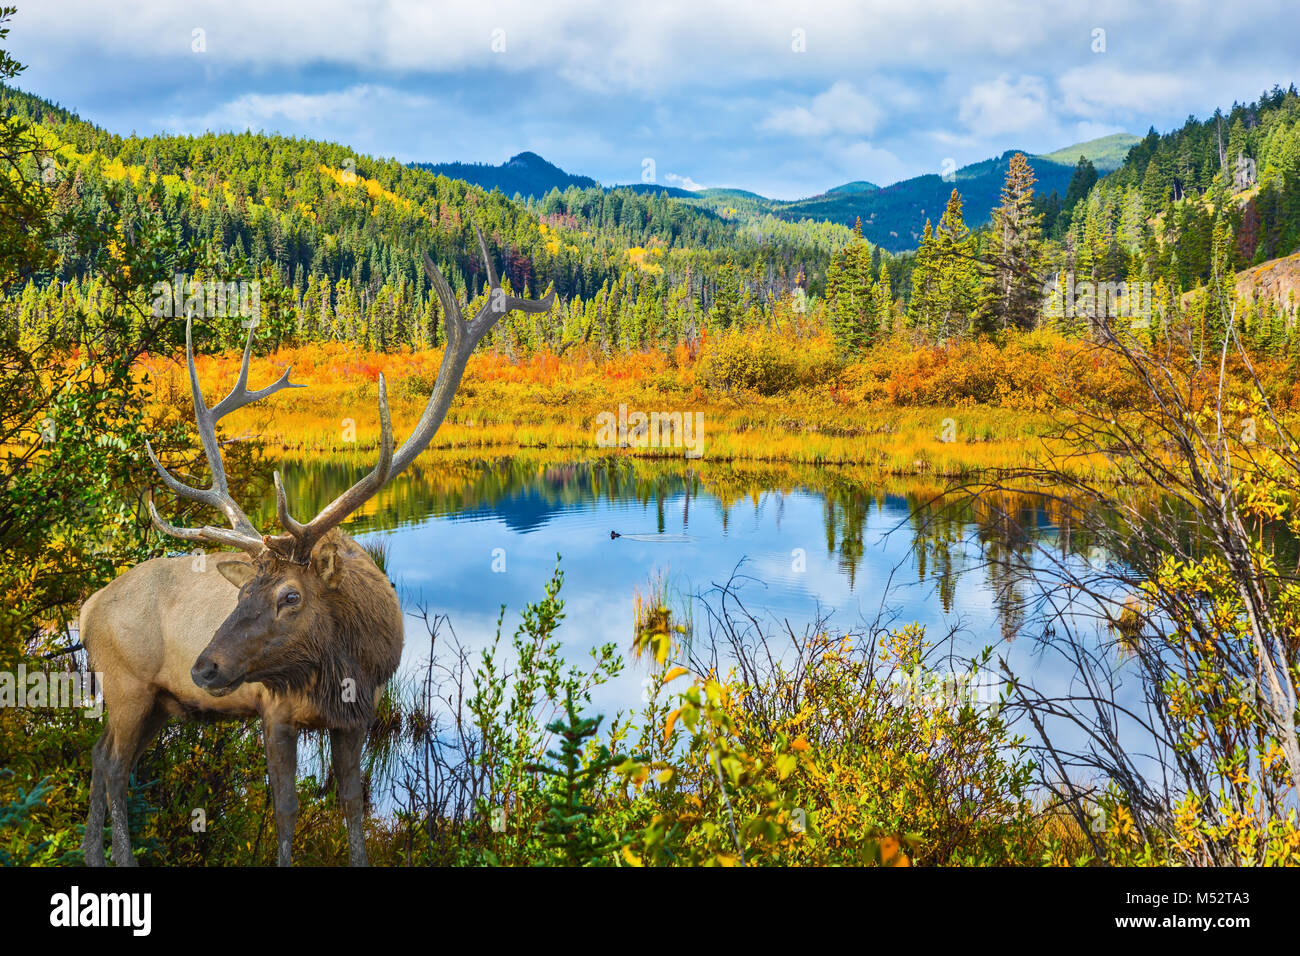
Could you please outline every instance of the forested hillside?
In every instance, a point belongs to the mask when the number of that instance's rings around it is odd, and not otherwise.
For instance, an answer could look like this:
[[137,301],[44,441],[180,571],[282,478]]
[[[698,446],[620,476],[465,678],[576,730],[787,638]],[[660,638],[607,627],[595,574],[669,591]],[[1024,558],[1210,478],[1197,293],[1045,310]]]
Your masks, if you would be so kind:
[[[495,333],[525,347],[574,336],[607,348],[634,348],[696,334],[705,312],[725,327],[748,310],[789,295],[797,285],[818,292],[832,251],[852,238],[846,227],[773,221],[766,227],[732,221],[654,194],[574,188],[525,207],[495,192],[389,160],[357,155],[343,145],[252,133],[120,138],[30,95],[5,87],[0,100],[4,114],[33,121],[49,152],[42,173],[65,205],[92,209],[105,204],[111,186],[127,186],[127,224],[154,214],[182,243],[207,246],[213,274],[261,279],[268,345],[287,338],[347,339],[367,347],[426,346],[437,343],[436,304],[420,265],[420,252],[428,249],[459,293],[474,296],[483,285],[483,271],[470,230],[471,220],[480,226],[510,288],[531,295],[553,287],[564,303],[547,328],[501,327]],[[69,252],[26,293],[23,314],[58,312],[50,300],[64,294],[50,280],[68,283],[66,294],[78,299],[86,262]]]
[[1087,236],[1091,242],[1113,240],[1133,250],[1156,243],[1161,251],[1157,270],[1176,275],[1184,289],[1207,277],[1215,230],[1232,233],[1232,264],[1257,263],[1293,252],[1300,241],[1300,100],[1294,86],[1285,91],[1277,87],[1250,105],[1238,104],[1201,122],[1191,117],[1182,128],[1160,136],[1154,129],[1131,150],[1124,164],[1088,197],[1087,212],[1074,226],[1076,246]]
[[[1070,337],[1089,338],[1102,320],[1156,331],[1188,314],[1209,329],[1222,320],[1196,292],[1213,283],[1232,290],[1239,269],[1293,253],[1300,242],[1300,98],[1294,88],[1266,93],[1259,101],[1161,136],[1153,131],[1132,149],[1118,171],[1101,179],[1086,160],[1077,166],[1064,200],[1042,193],[1037,164],[1013,155],[990,226],[971,231],[971,201],[959,182],[939,214],[927,218],[919,247],[909,262],[909,288],[901,291],[906,300],[886,316],[882,302],[901,295],[897,284],[886,287],[863,251],[850,246],[835,256],[828,285],[828,316],[838,338],[853,348],[868,345],[902,325],[937,342],[1012,329],[1054,328]],[[1296,302],[1286,282],[1275,276],[1242,304],[1239,327],[1261,349],[1294,354]]]
[[[468,224],[478,222],[510,288],[532,296],[554,287],[561,304],[546,318],[513,316],[494,331],[493,343],[514,354],[581,343],[607,352],[690,343],[703,331],[767,325],[785,315],[828,328],[847,353],[904,330],[934,343],[1011,328],[1049,327],[1073,337],[1087,336],[1097,315],[1052,308],[1049,281],[1132,284],[1145,290],[1144,323],[1154,305],[1157,323],[1184,308],[1186,295],[1220,275],[1293,252],[1300,243],[1300,96],[1280,89],[1162,136],[1153,130],[1104,179],[1086,158],[1069,169],[1013,153],[957,172],[955,184],[934,176],[914,251],[895,256],[872,241],[872,220],[858,219],[854,228],[810,218],[790,222],[791,210],[741,190],[708,190],[685,200],[662,191],[574,185],[525,201],[388,159],[356,155],[344,145],[261,134],[119,137],[29,94],[6,87],[0,94],[4,113],[33,121],[48,150],[41,173],[63,205],[95,211],[115,187],[126,187],[126,228],[152,217],[189,247],[203,247],[209,274],[260,280],[265,346],[337,339],[380,350],[438,344],[438,309],[418,260],[426,248],[467,298],[480,294],[484,272]],[[19,328],[44,327],[84,293],[85,261],[65,250],[7,305]],[[1264,295],[1244,319],[1260,344],[1277,349],[1289,345],[1294,302]],[[824,196],[828,219],[845,203],[889,203],[897,191],[863,183]],[[238,323],[217,321],[215,345],[231,345],[240,335]]]

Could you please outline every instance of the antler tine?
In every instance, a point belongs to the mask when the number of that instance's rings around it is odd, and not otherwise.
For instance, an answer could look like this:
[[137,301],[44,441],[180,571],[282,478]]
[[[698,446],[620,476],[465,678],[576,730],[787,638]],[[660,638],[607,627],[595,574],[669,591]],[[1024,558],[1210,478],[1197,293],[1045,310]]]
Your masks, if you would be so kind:
[[277,517],[285,533],[273,538],[269,536],[263,539],[264,543],[282,553],[287,553],[291,559],[304,564],[308,561],[314,544],[328,531],[339,524],[379,490],[389,478],[393,460],[394,442],[384,376],[380,373],[378,385],[381,434],[379,458],[373,470],[339,496],[306,525],[296,521],[290,513],[282,478],[278,471],[273,474],[277,497]]
[[165,485],[179,497],[200,502],[223,512],[233,527],[229,531],[208,526],[199,529],[179,528],[161,519],[149,494],[148,503],[151,519],[161,533],[182,539],[232,545],[256,554],[264,548],[261,535],[229,493],[227,478],[215,429],[216,423],[231,411],[266,397],[283,388],[302,387],[289,381],[290,368],[272,385],[254,392],[246,390],[254,326],[250,326],[243,353],[240,372],[234,388],[220,403],[210,408],[204,402],[194,359],[191,313],[187,314],[186,335],[186,356],[197,428],[212,477],[212,486],[206,489],[194,488],[178,480],[162,464],[146,440],[146,452]]
[[434,288],[443,311],[449,344],[453,348],[457,348],[467,331],[461,309],[449,284],[437,266],[427,252],[422,250],[422,254],[424,269]]
[[499,288],[499,283],[491,257],[488,252],[486,244],[477,224],[473,224],[473,229],[478,243],[489,281],[489,288],[494,289]]
[[[553,305],[555,294],[553,288],[542,300],[523,299],[512,296],[502,295],[502,303],[495,303],[490,299],[480,310],[473,322],[477,323],[485,319],[485,315],[495,314],[498,318],[508,312],[514,310],[531,313],[540,313],[547,312]],[[493,318],[488,324],[489,328],[497,319]],[[504,308],[499,307],[504,304]]]
[[446,415],[474,347],[502,316],[515,309],[535,313],[548,311],[554,303],[554,289],[541,300],[528,300],[498,293],[500,286],[480,230],[472,224],[486,266],[492,291],[472,322],[467,322],[450,286],[427,252],[422,254],[425,270],[438,295],[445,317],[448,342],[433,390],[419,421],[407,439],[395,454],[390,478],[400,473],[427,447]]
[[179,497],[200,502],[223,512],[236,530],[255,536],[257,532],[240,508],[226,495],[222,495],[214,489],[200,489],[185,484],[170,473],[162,464],[153,450],[150,442],[146,439],[146,450],[148,457],[166,486]]
[[199,528],[184,528],[172,525],[161,517],[155,506],[151,492],[146,492],[146,501],[152,523],[162,534],[180,539],[203,543],[230,545],[257,555],[265,548],[261,538],[254,530],[251,535],[245,534],[238,530],[229,530],[206,526]]
[[[247,381],[253,337],[255,325],[250,325],[242,357],[240,373],[231,392],[215,406],[209,410],[214,423],[239,408],[257,401],[285,388],[302,388],[304,385],[288,381],[293,367],[288,367],[277,381],[259,390],[252,392],[247,391]],[[189,338],[189,327],[187,323],[187,353],[192,361]]]
[[312,548],[322,535],[343,521],[391,479],[402,472],[428,445],[444,419],[462,377],[470,355],[479,341],[504,314],[513,309],[543,313],[551,308],[555,297],[554,290],[540,301],[521,299],[501,293],[497,275],[480,230],[473,225],[493,293],[473,321],[467,323],[452,288],[426,250],[421,256],[424,269],[439,299],[445,319],[447,343],[435,385],[420,420],[402,446],[394,452],[392,432],[384,376],[379,377],[379,404],[381,423],[381,444],[379,461],[373,470],[336,499],[308,523],[303,524],[292,517],[282,479],[276,474],[277,516],[285,533],[263,539],[268,546],[302,564],[309,561]]

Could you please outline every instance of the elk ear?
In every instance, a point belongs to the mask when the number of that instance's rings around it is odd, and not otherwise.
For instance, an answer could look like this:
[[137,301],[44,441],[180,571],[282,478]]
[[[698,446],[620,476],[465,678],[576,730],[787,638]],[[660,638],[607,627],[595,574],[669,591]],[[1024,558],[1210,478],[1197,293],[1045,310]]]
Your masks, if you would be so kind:
[[313,556],[313,560],[318,576],[328,589],[333,589],[338,587],[343,575],[342,563],[343,557],[341,548],[337,542],[333,541],[322,542]]
[[235,560],[228,560],[217,563],[217,570],[232,584],[238,588],[241,587],[255,576],[255,570],[251,564],[243,561]]

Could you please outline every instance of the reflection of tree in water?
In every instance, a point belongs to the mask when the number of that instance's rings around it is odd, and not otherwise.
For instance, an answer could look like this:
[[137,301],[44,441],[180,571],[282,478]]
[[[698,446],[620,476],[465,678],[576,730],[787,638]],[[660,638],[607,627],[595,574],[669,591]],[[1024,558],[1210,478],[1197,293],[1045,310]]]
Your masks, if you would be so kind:
[[[416,463],[397,481],[391,482],[354,517],[351,529],[358,532],[391,529],[437,516],[494,512],[531,526],[545,522],[552,514],[585,505],[592,501],[655,503],[659,530],[666,530],[665,501],[681,496],[685,501],[683,525],[688,522],[690,499],[699,494],[699,479],[690,471],[644,468],[629,458],[608,457],[573,463],[549,463],[517,458],[442,461],[428,466]],[[283,476],[290,500],[303,510],[319,509],[373,466],[359,457],[355,462],[336,458],[288,468]],[[273,502],[264,502],[260,518],[274,524]]]
[[1030,493],[985,495],[973,500],[968,497],[928,500],[909,498],[914,555],[919,579],[933,582],[946,612],[952,609],[958,575],[978,567],[991,596],[1004,640],[1014,640],[1027,619],[1029,595],[1040,593],[1032,584],[1037,571],[1039,549],[1059,550],[1063,554],[1089,554],[1090,539],[1074,530],[1078,518],[1072,516],[1073,506],[1045,494]]
[[964,537],[969,526],[969,515],[963,515],[956,509],[932,506],[929,500],[909,496],[907,500],[909,520],[913,533],[913,553],[919,581],[931,580],[934,584],[945,612],[952,612],[958,574],[963,568],[961,560],[965,554]]
[[982,501],[976,508],[975,526],[987,584],[992,595],[1004,641],[1014,641],[1026,617],[1025,576],[1032,574],[1032,560],[1036,542],[1050,533],[1039,503],[1026,500],[1012,503],[1006,508],[988,509]]
[[867,519],[873,499],[863,489],[839,487],[826,492],[824,503],[824,524],[826,536],[827,554],[838,555],[837,565],[847,575],[851,590],[856,586],[856,575],[864,553],[864,539]]
[[[704,495],[707,508],[716,505],[724,530],[729,527],[731,508],[748,498],[757,510],[773,499],[779,520],[785,492],[797,490],[822,496],[825,546],[854,589],[867,549],[868,522],[873,513],[886,517],[878,529],[882,535],[901,522],[898,534],[910,531],[918,581],[931,582],[946,613],[952,613],[959,575],[981,565],[1006,639],[1012,639],[1025,620],[1026,575],[1032,574],[1035,547],[1057,547],[1063,552],[1088,553],[1089,540],[1077,530],[1069,507],[1049,497],[1030,494],[982,499],[978,508],[967,498],[941,500],[938,489],[863,477],[829,469],[690,463],[678,459],[650,460],[611,455],[575,462],[524,457],[474,458],[433,453],[383,489],[353,521],[350,530],[360,532],[391,529],[424,521],[431,516],[492,514],[520,531],[539,526],[560,512],[588,507],[592,501],[654,505],[657,532],[668,533],[672,502],[681,501],[681,531],[689,527],[691,507]],[[367,455],[291,464],[282,471],[291,502],[302,512],[317,511],[374,465]],[[273,496],[267,495],[257,518],[265,528],[275,525]]]

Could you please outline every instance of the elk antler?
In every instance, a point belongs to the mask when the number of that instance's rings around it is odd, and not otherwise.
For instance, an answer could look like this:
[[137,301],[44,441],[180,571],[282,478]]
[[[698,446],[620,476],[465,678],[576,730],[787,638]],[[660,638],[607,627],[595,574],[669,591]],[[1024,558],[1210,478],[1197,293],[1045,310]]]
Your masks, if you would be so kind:
[[229,493],[226,474],[215,427],[219,420],[239,408],[257,401],[285,388],[298,388],[303,386],[289,382],[290,369],[286,369],[280,379],[265,388],[252,392],[246,389],[254,328],[250,326],[242,358],[240,373],[232,391],[213,408],[204,403],[195,366],[192,339],[192,313],[187,315],[186,336],[186,355],[197,427],[212,476],[211,488],[204,489],[195,488],[178,481],[161,463],[147,440],[146,445],[147,454],[164,482],[177,496],[206,504],[223,512],[231,524],[231,530],[207,526],[200,528],[179,528],[163,520],[154,506],[151,491],[146,497],[152,523],[162,534],[186,540],[231,545],[256,555],[265,548],[261,535]]
[[503,315],[515,309],[536,314],[549,311],[554,301],[554,289],[539,301],[508,296],[502,289],[482,235],[475,224],[474,229],[488,277],[490,291],[488,300],[468,323],[449,284],[427,252],[422,253],[424,269],[437,294],[444,314],[447,342],[439,372],[426,407],[406,442],[394,453],[384,377],[379,376],[379,402],[381,425],[380,459],[373,470],[336,499],[306,525],[292,519],[280,474],[276,472],[277,512],[284,534],[264,539],[267,545],[299,564],[307,563],[315,543],[377,492],[387,482],[402,472],[428,445],[444,420],[474,347]]

